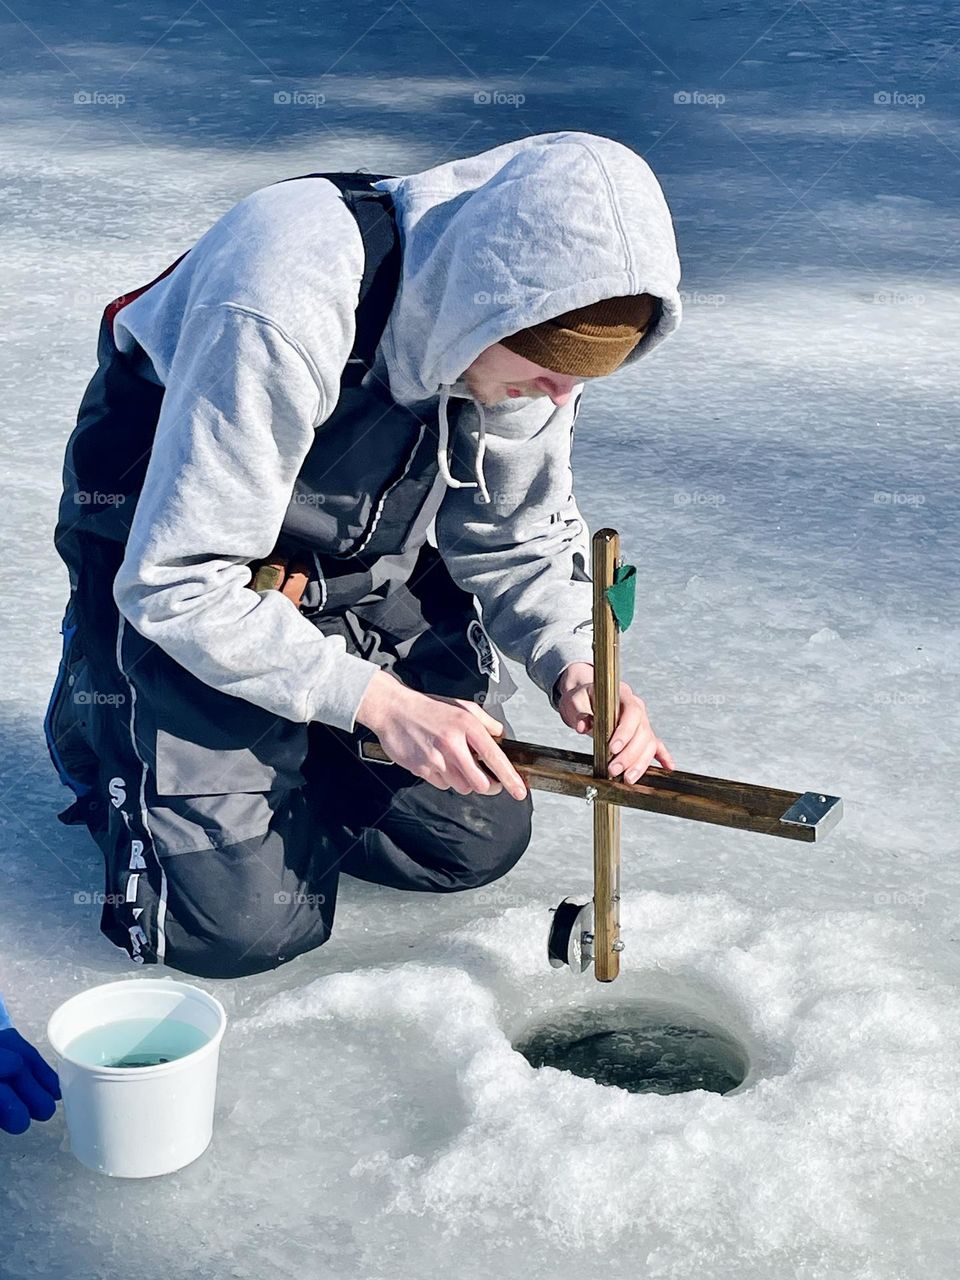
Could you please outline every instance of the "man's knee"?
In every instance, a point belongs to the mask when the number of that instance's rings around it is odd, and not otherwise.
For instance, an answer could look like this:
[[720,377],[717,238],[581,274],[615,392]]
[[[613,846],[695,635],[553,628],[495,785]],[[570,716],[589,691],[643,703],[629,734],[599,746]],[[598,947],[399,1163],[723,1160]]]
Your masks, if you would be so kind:
[[523,801],[518,801],[504,791],[492,799],[498,804],[494,819],[486,816],[475,835],[463,848],[461,868],[457,876],[456,889],[471,889],[481,887],[503,877],[517,864],[529,845],[532,827],[532,802],[529,792]]
[[315,949],[327,941],[331,933],[331,922],[323,904],[291,901],[291,893],[281,892],[277,896],[287,901],[251,903],[241,914],[218,915],[215,924],[184,921],[176,916],[168,920],[165,930],[164,964],[183,972],[205,978],[229,978],[249,976],[279,967],[307,951]]
[[162,859],[164,905],[156,916],[158,950],[166,964],[201,977],[239,977],[270,970],[327,941],[332,930],[337,886],[336,870],[320,871],[308,856],[306,832],[291,824],[286,810],[265,834],[208,849],[182,853]]

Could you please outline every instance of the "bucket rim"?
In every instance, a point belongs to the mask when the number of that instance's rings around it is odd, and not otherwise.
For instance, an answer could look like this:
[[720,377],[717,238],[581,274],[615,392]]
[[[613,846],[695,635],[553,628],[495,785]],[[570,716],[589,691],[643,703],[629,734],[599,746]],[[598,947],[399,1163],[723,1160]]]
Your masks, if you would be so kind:
[[[228,1018],[224,1007],[217,997],[193,984],[173,979],[131,977],[86,988],[63,1001],[51,1014],[46,1027],[47,1040],[58,1057],[92,1076],[101,1076],[106,1079],[117,1078],[146,1079],[175,1072],[184,1064],[194,1064],[203,1057],[217,1053],[225,1032]],[[185,1054],[168,1062],[144,1067],[115,1067],[85,1063],[69,1055],[58,1033],[58,1024],[70,1006],[84,1001],[94,995],[129,987],[132,982],[157,990],[178,991],[194,998],[198,998],[217,1014],[218,1024],[216,1031],[201,1045]],[[98,1025],[109,1025],[109,1021]]]

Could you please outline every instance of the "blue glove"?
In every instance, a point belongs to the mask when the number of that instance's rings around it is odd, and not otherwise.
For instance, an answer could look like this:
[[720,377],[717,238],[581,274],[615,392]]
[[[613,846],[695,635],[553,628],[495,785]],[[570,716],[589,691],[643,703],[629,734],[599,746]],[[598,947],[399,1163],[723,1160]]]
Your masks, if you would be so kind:
[[38,1051],[11,1026],[3,1002],[0,998],[0,1129],[13,1134],[23,1133],[29,1126],[31,1120],[49,1120],[55,1112],[57,1100],[61,1097],[57,1075],[44,1060]]

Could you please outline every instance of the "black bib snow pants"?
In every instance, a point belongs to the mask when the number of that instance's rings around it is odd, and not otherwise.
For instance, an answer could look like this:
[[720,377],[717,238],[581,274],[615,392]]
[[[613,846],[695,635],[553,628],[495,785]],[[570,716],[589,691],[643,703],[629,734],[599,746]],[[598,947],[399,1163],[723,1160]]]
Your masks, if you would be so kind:
[[[364,762],[357,751],[366,730],[349,734],[321,723],[297,724],[204,684],[119,616],[112,592],[148,460],[164,389],[139,375],[113,340],[112,318],[143,289],[110,303],[100,326],[97,370],[87,389],[67,449],[56,545],[69,570],[71,590],[63,621],[63,655],[44,723],[48,746],[60,778],[78,797],[61,820],[86,824],[102,851],[106,870],[100,930],[137,963],[162,963],[202,977],[242,976],[278,966],[330,938],[340,873],[400,889],[443,892],[479,887],[507,873],[529,844],[532,801],[440,790],[399,766]],[[474,597],[455,585],[426,533],[445,491],[438,475],[436,401],[413,410],[396,404],[376,378],[362,385],[397,291],[400,251],[391,197],[369,186],[379,175],[318,174],[337,183],[363,234],[366,262],[357,310],[357,335],[337,405],[301,468],[277,545],[315,566],[299,609],[315,626],[419,691],[475,699],[511,730],[502,707],[516,687],[483,629]],[[465,405],[451,402],[451,467],[457,470],[456,420]]]

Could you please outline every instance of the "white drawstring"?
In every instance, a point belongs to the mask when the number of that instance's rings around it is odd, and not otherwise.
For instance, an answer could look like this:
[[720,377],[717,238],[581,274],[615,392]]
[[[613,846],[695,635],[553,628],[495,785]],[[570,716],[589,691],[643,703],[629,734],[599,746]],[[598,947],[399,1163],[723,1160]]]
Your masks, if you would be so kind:
[[485,419],[482,405],[476,401],[479,417],[478,445],[474,468],[474,472],[477,478],[477,483],[483,503],[488,503],[492,500],[486,487],[482,464],[486,446],[485,437]]
[[438,416],[439,420],[438,463],[440,473],[448,486],[453,488],[474,487],[479,488],[479,500],[486,504],[491,501],[483,473],[482,462],[485,451],[485,419],[482,405],[476,400],[479,417],[478,445],[474,463],[474,473],[477,479],[473,482],[459,481],[452,476],[448,463],[449,426],[447,416],[447,405],[450,394],[449,386],[445,383],[441,388]]

